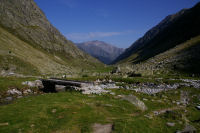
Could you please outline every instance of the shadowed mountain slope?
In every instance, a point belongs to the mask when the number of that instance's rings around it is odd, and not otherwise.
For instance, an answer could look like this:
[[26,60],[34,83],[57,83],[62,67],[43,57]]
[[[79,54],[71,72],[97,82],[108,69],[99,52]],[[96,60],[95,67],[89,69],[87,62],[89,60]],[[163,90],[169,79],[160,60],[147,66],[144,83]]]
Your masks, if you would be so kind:
[[123,63],[127,62],[135,64],[146,60],[172,48],[179,44],[183,43],[188,40],[200,34],[200,3],[199,3],[190,9],[184,9],[177,13],[173,15],[168,16],[156,26],[154,27],[146,33],[143,37],[139,39],[134,43],[133,42],[132,46],[125,50],[125,52],[120,55],[114,62],[115,63],[120,62],[118,63]]
[[[167,74],[171,75],[182,74],[189,76],[194,75],[199,76],[200,72],[200,35],[178,45],[177,46],[157,55],[143,62],[135,64],[134,65],[130,62],[123,63],[119,65],[124,72],[133,71],[136,73],[139,73],[143,75],[150,75],[154,74],[163,75]],[[128,65],[128,70],[127,68]]]

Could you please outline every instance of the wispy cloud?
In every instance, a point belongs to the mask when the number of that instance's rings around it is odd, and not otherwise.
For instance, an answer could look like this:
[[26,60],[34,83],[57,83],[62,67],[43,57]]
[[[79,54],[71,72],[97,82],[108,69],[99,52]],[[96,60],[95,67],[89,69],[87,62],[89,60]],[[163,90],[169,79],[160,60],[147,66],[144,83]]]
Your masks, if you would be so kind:
[[59,0],[60,3],[63,4],[69,8],[74,8],[78,5],[77,4],[75,0]]
[[125,31],[123,32],[96,32],[82,33],[71,33],[66,35],[66,36],[68,39],[77,41],[86,40],[97,38],[107,37],[116,36],[132,32],[130,31]]

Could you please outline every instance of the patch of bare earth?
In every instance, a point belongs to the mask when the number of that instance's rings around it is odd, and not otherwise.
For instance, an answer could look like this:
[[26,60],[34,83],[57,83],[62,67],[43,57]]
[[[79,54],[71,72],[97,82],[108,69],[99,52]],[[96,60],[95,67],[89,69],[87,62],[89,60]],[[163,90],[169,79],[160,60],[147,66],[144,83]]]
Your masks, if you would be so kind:
[[101,124],[95,123],[92,128],[93,128],[93,133],[111,133],[112,131],[112,124],[107,124],[103,125]]

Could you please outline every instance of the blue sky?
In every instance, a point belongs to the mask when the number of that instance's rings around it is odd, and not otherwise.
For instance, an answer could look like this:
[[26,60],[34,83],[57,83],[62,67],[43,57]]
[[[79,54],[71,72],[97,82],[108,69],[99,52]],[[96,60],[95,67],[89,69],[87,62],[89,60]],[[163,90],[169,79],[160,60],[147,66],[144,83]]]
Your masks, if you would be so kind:
[[95,40],[105,41],[106,42],[122,48],[127,48],[135,41],[151,28],[157,24],[168,15],[175,13],[180,10],[184,8],[189,8],[195,5],[199,0],[34,0],[37,4],[43,11],[51,23],[64,35],[70,40],[74,42],[81,42]]

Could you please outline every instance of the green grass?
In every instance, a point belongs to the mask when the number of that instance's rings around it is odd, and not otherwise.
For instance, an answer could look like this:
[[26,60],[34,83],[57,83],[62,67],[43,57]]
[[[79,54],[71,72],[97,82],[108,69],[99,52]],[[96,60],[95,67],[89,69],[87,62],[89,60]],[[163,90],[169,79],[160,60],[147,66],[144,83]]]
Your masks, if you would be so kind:
[[[87,132],[91,131],[91,125],[94,123],[106,123],[111,121],[113,117],[118,119],[122,118],[127,117],[127,114],[131,113],[138,110],[134,106],[129,103],[125,101],[117,101],[113,99],[110,99],[110,96],[97,96],[94,98],[90,98],[86,96],[79,93],[73,92],[66,92],[68,93],[47,94],[40,96],[33,97],[29,97],[18,100],[14,103],[6,106],[1,106],[0,109],[1,112],[0,117],[1,118],[0,123],[8,122],[10,125],[7,127],[0,127],[0,132],[16,132],[20,129],[22,129],[26,132],[31,130],[31,124],[34,124],[35,126],[33,129],[34,132],[45,132],[75,130],[79,132],[83,131]],[[108,103],[113,105],[113,107],[106,106]],[[54,109],[56,109],[56,113],[50,112]]]
[[18,73],[18,74],[31,75],[40,75],[40,73],[38,69],[30,63],[22,60],[19,58],[15,56],[10,55],[8,56],[1,56],[0,54],[0,62],[2,70],[7,71],[14,71]]
[[[92,97],[75,92],[64,92],[66,93],[48,94],[23,98],[18,100],[11,104],[4,106],[0,106],[0,123],[9,123],[9,126],[0,126],[0,132],[17,132],[20,130],[24,132],[62,132],[66,131],[71,132],[91,132],[92,130],[91,126],[95,123],[110,123],[114,124],[114,131],[112,132],[121,133],[142,132],[146,133],[151,132],[174,132],[178,129],[181,129],[184,125],[178,124],[174,127],[167,127],[165,122],[177,122],[180,118],[175,119],[170,116],[163,116],[163,115],[149,119],[143,116],[156,109],[160,109],[169,107],[164,103],[154,103],[150,101],[146,101],[145,104],[148,106],[149,110],[143,113],[130,103],[126,101],[114,98],[112,95],[104,95],[100,96],[94,95]],[[139,96],[139,93],[137,96],[150,99],[160,99],[157,97],[149,96],[144,94]],[[118,94],[129,94],[134,92],[127,92],[123,90],[116,90],[115,92]],[[56,109],[55,114],[51,111]]]
[[[48,94],[37,96],[31,97],[27,97],[16,101],[12,104],[4,106],[0,106],[0,123],[9,123],[9,126],[1,126],[0,129],[1,132],[18,132],[20,129],[24,132],[43,132],[41,133],[50,132],[62,132],[66,131],[73,132],[91,132],[91,126],[95,123],[110,123],[114,124],[114,132],[127,133],[135,131],[136,132],[142,132],[146,133],[151,132],[169,132],[176,131],[176,127],[177,128],[181,126],[179,125],[174,128],[169,128],[165,126],[167,121],[161,117],[156,117],[152,119],[148,119],[143,115],[149,112],[142,112],[135,107],[130,103],[124,100],[116,99],[112,96],[108,95],[89,97],[76,92],[68,92],[64,93],[52,94]],[[51,111],[56,109],[55,114]],[[150,105],[146,105],[150,108]]]

